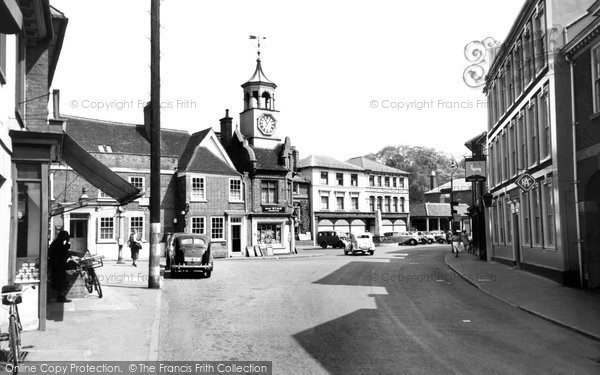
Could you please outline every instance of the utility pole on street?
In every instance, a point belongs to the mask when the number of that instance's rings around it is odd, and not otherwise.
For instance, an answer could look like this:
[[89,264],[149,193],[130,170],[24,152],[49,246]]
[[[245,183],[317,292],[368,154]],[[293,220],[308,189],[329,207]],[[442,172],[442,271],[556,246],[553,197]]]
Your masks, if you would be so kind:
[[161,127],[160,122],[160,11],[160,0],[151,0],[151,100],[150,104],[151,120],[151,130],[150,135],[151,151],[150,174],[150,241],[149,264],[149,274],[148,287],[154,289],[160,289],[160,241],[161,219],[160,213],[161,208],[160,175],[160,163],[161,157],[160,150],[161,146],[160,131]]

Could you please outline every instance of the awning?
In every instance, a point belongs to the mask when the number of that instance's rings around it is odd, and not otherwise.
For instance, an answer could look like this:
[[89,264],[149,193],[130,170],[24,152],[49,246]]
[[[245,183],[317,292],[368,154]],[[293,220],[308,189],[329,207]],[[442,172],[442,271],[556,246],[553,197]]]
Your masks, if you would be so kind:
[[19,7],[16,0],[0,0],[0,33],[7,34],[16,34],[20,32],[22,25],[23,16]]
[[67,134],[63,134],[61,157],[73,170],[90,183],[102,191],[116,200],[120,205],[124,205],[142,196],[143,192],[118,175],[91,155]]

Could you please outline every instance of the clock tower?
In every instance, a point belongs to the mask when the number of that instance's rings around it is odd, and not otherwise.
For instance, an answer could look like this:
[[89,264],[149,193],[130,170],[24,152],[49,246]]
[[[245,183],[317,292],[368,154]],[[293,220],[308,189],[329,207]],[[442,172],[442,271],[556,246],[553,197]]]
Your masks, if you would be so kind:
[[261,60],[259,55],[255,71],[250,79],[242,85],[244,96],[244,110],[240,114],[240,128],[241,132],[249,141],[254,147],[263,148],[274,148],[282,142],[279,136],[278,112],[275,108],[275,94],[276,84],[269,80],[265,75],[262,69]]

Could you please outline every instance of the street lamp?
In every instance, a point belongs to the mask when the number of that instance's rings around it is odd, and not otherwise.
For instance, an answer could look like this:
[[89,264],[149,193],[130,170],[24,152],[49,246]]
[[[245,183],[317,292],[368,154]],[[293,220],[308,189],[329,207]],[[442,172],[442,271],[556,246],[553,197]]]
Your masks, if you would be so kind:
[[117,243],[118,241],[118,259],[116,263],[119,264],[125,264],[125,261],[123,260],[122,253],[123,248],[124,244],[124,219],[122,215],[122,214],[125,210],[126,209],[122,206],[118,206],[116,210],[117,220],[119,224],[118,238]]

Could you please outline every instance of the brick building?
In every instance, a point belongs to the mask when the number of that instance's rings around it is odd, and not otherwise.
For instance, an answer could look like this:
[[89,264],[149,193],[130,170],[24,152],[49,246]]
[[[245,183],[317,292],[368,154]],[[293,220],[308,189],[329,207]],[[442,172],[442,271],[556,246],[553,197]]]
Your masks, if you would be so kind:
[[[144,193],[143,196],[123,206],[99,187],[94,186],[64,161],[53,163],[50,172],[50,198],[52,211],[57,214],[51,218],[51,227],[55,233],[64,227],[71,235],[71,245],[74,250],[88,250],[93,254],[99,254],[111,259],[116,259],[125,246],[124,258],[129,259],[129,250],[126,243],[131,229],[136,229],[141,235],[142,247],[140,257],[148,257],[150,229],[149,207],[150,187],[150,145],[147,130],[144,125],[136,125],[70,116],[60,116],[64,122],[65,132],[90,155]],[[177,186],[174,178],[180,154],[191,136],[184,131],[161,129],[161,219],[164,224],[163,233],[175,231],[174,219],[177,218],[176,196]]]

